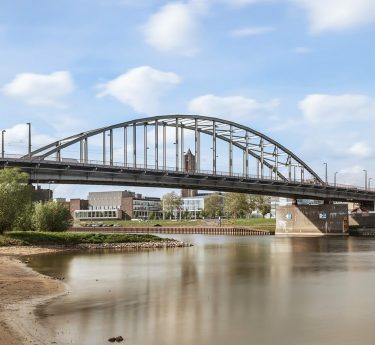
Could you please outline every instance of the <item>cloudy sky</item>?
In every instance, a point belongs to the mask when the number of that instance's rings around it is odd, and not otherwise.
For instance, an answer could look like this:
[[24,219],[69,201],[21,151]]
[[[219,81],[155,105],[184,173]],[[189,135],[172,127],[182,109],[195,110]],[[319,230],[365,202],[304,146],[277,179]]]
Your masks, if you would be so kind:
[[[144,116],[173,113],[192,113],[231,119],[269,135],[300,156],[323,177],[325,162],[329,162],[330,180],[337,170],[339,183],[364,184],[364,168],[375,178],[375,83],[375,0],[196,0],[172,2],[157,0],[33,0],[0,0],[0,128],[6,129],[6,153],[22,153],[27,150],[25,122],[32,122],[34,148],[67,135]],[[56,196],[81,197],[99,187],[54,186]]]

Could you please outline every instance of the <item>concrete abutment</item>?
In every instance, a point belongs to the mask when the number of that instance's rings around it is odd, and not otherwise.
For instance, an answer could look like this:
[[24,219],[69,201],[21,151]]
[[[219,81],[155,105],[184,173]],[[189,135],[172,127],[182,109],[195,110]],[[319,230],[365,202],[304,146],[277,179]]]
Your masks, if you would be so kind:
[[299,205],[281,206],[277,208],[276,217],[276,235],[344,235],[348,234],[349,227],[348,204],[322,204],[320,205]]

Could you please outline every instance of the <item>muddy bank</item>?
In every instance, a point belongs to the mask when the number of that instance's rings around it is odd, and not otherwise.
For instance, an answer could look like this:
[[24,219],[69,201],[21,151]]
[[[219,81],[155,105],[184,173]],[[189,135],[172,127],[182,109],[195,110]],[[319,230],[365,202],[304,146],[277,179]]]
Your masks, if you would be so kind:
[[47,331],[38,327],[36,319],[33,312],[36,305],[61,294],[65,293],[66,289],[64,284],[58,281],[35,272],[29,268],[20,259],[20,255],[29,255],[57,251],[56,249],[21,247],[10,247],[8,248],[0,248],[0,344],[14,345],[29,344],[49,344],[53,341]]

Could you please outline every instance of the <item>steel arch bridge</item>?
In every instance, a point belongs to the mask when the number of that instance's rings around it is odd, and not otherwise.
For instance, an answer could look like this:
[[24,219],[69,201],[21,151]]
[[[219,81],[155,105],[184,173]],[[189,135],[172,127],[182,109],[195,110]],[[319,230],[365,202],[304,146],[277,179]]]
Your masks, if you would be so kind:
[[[360,189],[348,186],[329,186],[302,160],[292,152],[271,138],[246,126],[227,120],[211,117],[195,115],[165,115],[137,119],[80,133],[51,143],[20,157],[5,156],[0,159],[1,166],[17,166],[29,173],[31,182],[45,183],[49,182],[77,184],[131,185],[230,191],[313,199],[375,201],[375,191]],[[190,154],[190,163],[186,161]]]

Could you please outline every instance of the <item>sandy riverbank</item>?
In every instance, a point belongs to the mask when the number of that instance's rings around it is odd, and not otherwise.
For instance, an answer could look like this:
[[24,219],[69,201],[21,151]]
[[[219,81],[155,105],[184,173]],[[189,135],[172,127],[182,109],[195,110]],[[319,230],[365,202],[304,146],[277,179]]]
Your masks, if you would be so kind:
[[58,295],[65,293],[65,285],[61,282],[35,272],[19,259],[22,256],[50,252],[55,252],[60,249],[55,249],[31,247],[0,247],[0,345],[13,345],[32,344],[39,345],[50,344],[54,341],[50,337],[47,332],[36,325],[37,321],[33,312],[36,305]]

